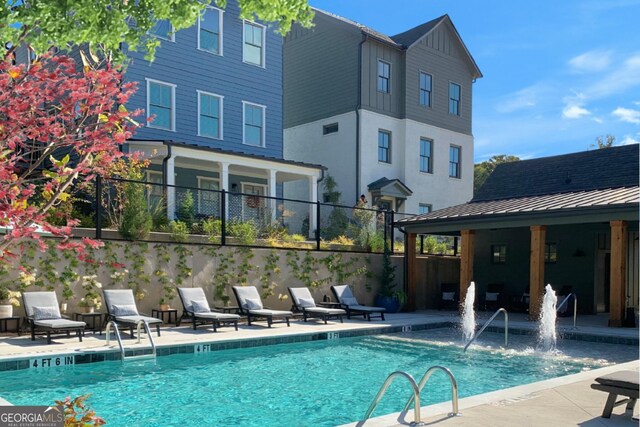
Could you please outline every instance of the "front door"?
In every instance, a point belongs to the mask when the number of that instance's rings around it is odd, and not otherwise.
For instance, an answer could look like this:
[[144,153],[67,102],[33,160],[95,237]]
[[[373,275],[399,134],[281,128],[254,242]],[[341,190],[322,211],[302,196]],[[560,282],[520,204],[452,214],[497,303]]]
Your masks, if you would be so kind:
[[242,193],[244,193],[242,207],[242,213],[243,221],[247,221],[251,220],[258,224],[263,222],[265,215],[265,207],[266,205],[264,197],[266,193],[266,186],[257,184],[242,183]]

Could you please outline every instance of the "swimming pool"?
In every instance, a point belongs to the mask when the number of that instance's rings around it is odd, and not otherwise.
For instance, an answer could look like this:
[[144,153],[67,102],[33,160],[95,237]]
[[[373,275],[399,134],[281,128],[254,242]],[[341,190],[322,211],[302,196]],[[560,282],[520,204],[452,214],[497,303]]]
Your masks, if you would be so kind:
[[[90,404],[111,426],[182,426],[186,425],[237,426],[333,426],[355,421],[361,418],[387,375],[394,370],[405,370],[419,379],[428,367],[441,364],[451,369],[458,380],[460,398],[569,374],[635,358],[637,347],[592,343],[586,344],[590,355],[596,354],[597,358],[581,359],[577,355],[552,355],[542,358],[523,344],[531,337],[512,337],[512,344],[517,350],[476,349],[463,353],[459,345],[451,342],[451,331],[430,331],[394,334],[218,351],[200,354],[181,354],[159,357],[156,362],[106,362],[77,365],[73,367],[0,372],[0,396],[17,405],[50,405],[54,399],[93,393]],[[400,411],[409,394],[406,385],[399,381],[392,386],[374,414],[380,415]],[[423,396],[423,405],[450,400],[450,384],[443,374],[437,372],[430,381],[428,393]],[[502,334],[486,334],[485,344],[500,343]],[[600,355],[617,355],[615,359],[601,360]]]

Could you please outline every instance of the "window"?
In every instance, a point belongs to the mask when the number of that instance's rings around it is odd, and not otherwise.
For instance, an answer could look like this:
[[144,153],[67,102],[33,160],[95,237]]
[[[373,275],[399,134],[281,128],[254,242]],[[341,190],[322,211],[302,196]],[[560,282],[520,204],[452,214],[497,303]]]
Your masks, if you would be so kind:
[[339,129],[339,124],[337,123],[331,123],[333,124],[324,125],[323,128],[323,135],[327,135],[333,133],[337,133]]
[[222,109],[223,97],[214,94],[198,91],[198,108],[199,114],[198,119],[198,135],[208,137],[219,139],[222,139]]
[[148,126],[154,128],[166,129],[171,131],[175,130],[175,85],[148,79],[147,80],[147,117],[156,116]]
[[170,41],[174,41],[174,35],[172,26],[167,18],[162,20],[158,20],[149,32],[156,37]]
[[556,263],[557,261],[557,244],[555,243],[545,243],[545,263]]
[[198,191],[198,213],[209,216],[218,216],[219,196],[218,190],[220,189],[219,184],[219,180],[214,178],[202,177],[198,176],[198,188],[204,191]]
[[432,80],[432,76],[429,74],[420,71],[420,105],[431,107]]
[[420,171],[427,173],[432,173],[432,149],[433,149],[431,140],[424,138],[420,138]]
[[430,213],[432,210],[432,206],[433,205],[420,203],[419,205],[418,214],[421,215]]
[[263,26],[245,21],[244,24],[244,37],[243,60],[244,62],[259,66],[264,67],[264,32],[265,28]]
[[211,7],[207,7],[203,15],[199,17],[198,26],[199,30],[198,45],[198,49],[200,49],[215,54],[222,55],[222,28],[223,22],[222,17],[223,15],[221,10]]
[[153,209],[156,209],[160,204],[162,200],[163,196],[163,172],[147,170],[146,173],[146,182],[151,185],[147,185],[147,196],[148,206]]
[[499,244],[501,245],[493,245],[491,246],[492,258],[492,263],[495,264],[505,264],[506,262],[506,245],[505,245]]
[[451,145],[450,148],[449,174],[449,177],[460,178],[460,156],[461,148],[457,146]]
[[390,152],[391,144],[391,133],[384,131],[378,131],[378,162],[391,163],[391,157],[390,159],[391,150]]
[[455,115],[460,115],[460,103],[461,89],[460,85],[450,82],[449,87],[449,113]]
[[256,146],[264,146],[264,141],[265,137],[264,132],[265,107],[260,105],[243,102],[244,115],[244,128],[243,143]]
[[377,90],[381,92],[389,93],[390,69],[391,65],[388,63],[378,59],[378,69]]

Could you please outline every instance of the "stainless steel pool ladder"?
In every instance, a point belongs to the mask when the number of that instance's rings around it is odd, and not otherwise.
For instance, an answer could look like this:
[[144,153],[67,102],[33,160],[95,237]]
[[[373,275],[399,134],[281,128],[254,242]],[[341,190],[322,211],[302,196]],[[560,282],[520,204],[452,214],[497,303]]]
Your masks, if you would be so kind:
[[505,337],[504,346],[507,347],[508,343],[508,314],[507,310],[503,308],[499,308],[491,317],[482,327],[479,331],[475,333],[471,339],[466,344],[463,351],[466,352],[467,348],[476,340],[489,325],[498,315],[500,312],[504,313],[505,319]]
[[556,312],[560,310],[564,305],[568,303],[569,298],[572,297],[574,298],[573,317],[573,329],[577,329],[576,325],[577,317],[577,296],[573,293],[569,293],[560,304],[556,307]]
[[141,343],[141,327],[143,327],[151,344],[152,353],[143,355],[126,357],[125,350],[118,327],[115,321],[111,321],[107,324],[106,333],[106,345],[110,345],[110,338],[111,326],[114,329],[120,350],[122,361],[129,360],[133,360],[151,357],[156,358],[156,348],[151,331],[150,330],[147,322],[143,318],[137,322],[136,327],[137,344]]
[[364,417],[363,422],[370,418],[382,398],[394,379],[399,376],[406,378],[410,383],[413,393],[407,402],[403,411],[407,411],[413,402],[414,408],[414,421],[410,424],[413,426],[424,425],[421,419],[421,415],[420,411],[421,405],[420,395],[424,387],[433,373],[437,370],[442,370],[447,374],[452,386],[452,413],[449,413],[449,416],[458,416],[462,415],[458,411],[458,387],[455,378],[449,369],[441,366],[432,366],[426,371],[419,384],[417,384],[414,378],[408,373],[401,371],[392,372],[387,378],[369,407]]

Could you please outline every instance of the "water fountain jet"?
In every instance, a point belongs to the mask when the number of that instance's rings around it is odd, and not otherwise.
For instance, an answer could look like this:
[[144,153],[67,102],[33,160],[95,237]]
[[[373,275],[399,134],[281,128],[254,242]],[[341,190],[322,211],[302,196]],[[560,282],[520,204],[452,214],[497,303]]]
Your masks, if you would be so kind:
[[468,287],[464,303],[462,315],[461,324],[463,335],[464,342],[469,342],[473,337],[475,333],[476,327],[476,321],[474,309],[475,295],[475,283],[472,281]]
[[557,338],[556,333],[556,323],[557,311],[556,313],[557,295],[549,283],[545,288],[545,292],[542,305],[539,327],[539,341],[543,351],[553,351],[556,347],[556,342]]

